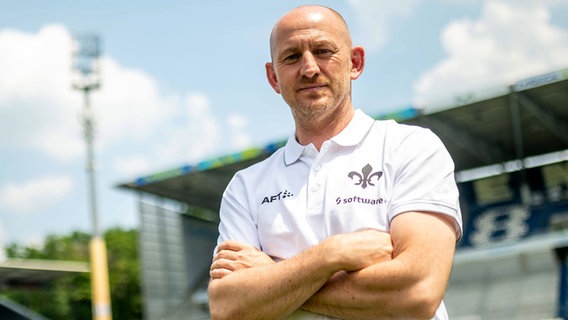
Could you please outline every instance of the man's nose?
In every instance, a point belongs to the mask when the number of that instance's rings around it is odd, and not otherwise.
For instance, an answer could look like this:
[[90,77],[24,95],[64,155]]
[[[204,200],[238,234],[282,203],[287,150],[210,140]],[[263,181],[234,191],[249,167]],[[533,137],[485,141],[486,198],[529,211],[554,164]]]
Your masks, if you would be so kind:
[[303,54],[301,64],[301,74],[306,77],[311,78],[318,74],[319,72],[319,67],[315,58],[312,53],[307,52]]

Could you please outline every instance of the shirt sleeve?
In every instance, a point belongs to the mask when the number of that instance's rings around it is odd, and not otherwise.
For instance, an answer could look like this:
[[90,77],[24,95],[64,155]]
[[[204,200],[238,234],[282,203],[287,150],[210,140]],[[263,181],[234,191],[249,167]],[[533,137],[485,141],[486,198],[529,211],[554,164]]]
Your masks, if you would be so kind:
[[249,205],[247,190],[241,176],[237,173],[229,183],[223,195],[221,202],[219,216],[220,214],[219,237],[217,241],[217,245],[226,240],[233,240],[248,244],[260,249],[260,243],[256,223],[252,217]]
[[454,219],[457,238],[461,238],[462,232],[462,219],[459,204],[459,193],[454,174],[454,164],[452,158],[440,139],[428,129],[408,126],[409,132],[400,139],[397,144],[392,146],[395,150],[395,164],[396,170],[393,194],[388,213],[390,222],[397,214],[412,211],[425,211],[446,214]]

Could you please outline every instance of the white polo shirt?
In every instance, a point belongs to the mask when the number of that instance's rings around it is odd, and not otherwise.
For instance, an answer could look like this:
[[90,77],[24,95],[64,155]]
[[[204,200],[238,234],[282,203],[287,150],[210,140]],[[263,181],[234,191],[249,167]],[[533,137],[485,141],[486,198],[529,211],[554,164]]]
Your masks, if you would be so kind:
[[[253,245],[277,260],[290,258],[332,235],[372,228],[386,232],[390,231],[390,222],[398,214],[411,211],[430,211],[447,215],[454,218],[457,238],[461,237],[462,223],[458,199],[458,190],[455,182],[453,161],[439,138],[429,130],[420,127],[399,124],[392,120],[378,121],[357,110],[353,119],[341,133],[324,143],[318,152],[313,145],[301,146],[292,134],[285,146],[278,150],[267,159],[235,174],[224,193],[220,208],[219,243],[226,240],[236,240]],[[323,316],[299,311],[291,319],[330,319]],[[442,303],[435,319],[447,319],[447,314]]]

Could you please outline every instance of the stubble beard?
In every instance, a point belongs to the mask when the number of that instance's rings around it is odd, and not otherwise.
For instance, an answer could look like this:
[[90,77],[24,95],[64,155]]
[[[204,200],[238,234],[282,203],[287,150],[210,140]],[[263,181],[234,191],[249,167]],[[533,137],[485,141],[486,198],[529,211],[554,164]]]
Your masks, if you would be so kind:
[[[350,80],[343,80],[347,82],[341,84],[337,83],[334,86],[332,81],[320,79],[321,83],[327,83],[328,86],[324,92],[317,92],[303,96],[291,91],[281,93],[284,99],[290,107],[295,121],[296,125],[314,133],[318,133],[333,125],[333,123],[337,122],[344,111],[345,104],[350,103]],[[292,100],[287,100],[286,97],[293,97],[295,94],[296,98]],[[304,79],[305,82],[315,82],[317,79],[308,80]]]
[[327,128],[337,121],[343,111],[342,105],[347,102],[348,96],[344,93],[338,96],[327,96],[323,99],[321,98],[315,101],[312,100],[298,103],[295,107],[291,107],[292,112],[296,123],[306,129],[308,129],[313,132],[320,132]]

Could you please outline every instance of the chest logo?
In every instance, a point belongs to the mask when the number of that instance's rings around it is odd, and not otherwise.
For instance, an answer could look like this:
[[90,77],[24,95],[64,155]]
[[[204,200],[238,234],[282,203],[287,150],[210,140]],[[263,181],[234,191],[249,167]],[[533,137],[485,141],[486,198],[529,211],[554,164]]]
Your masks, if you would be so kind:
[[373,182],[373,177],[377,182],[384,173],[380,171],[372,172],[374,170],[370,164],[366,164],[361,170],[361,172],[353,171],[349,172],[348,177],[355,181],[355,185],[360,185],[364,190],[368,186],[376,186]]
[[282,200],[288,198],[288,197],[292,197],[295,195],[293,194],[287,190],[285,190],[273,195],[264,197],[261,203],[261,205],[267,203],[271,203],[274,201]]

